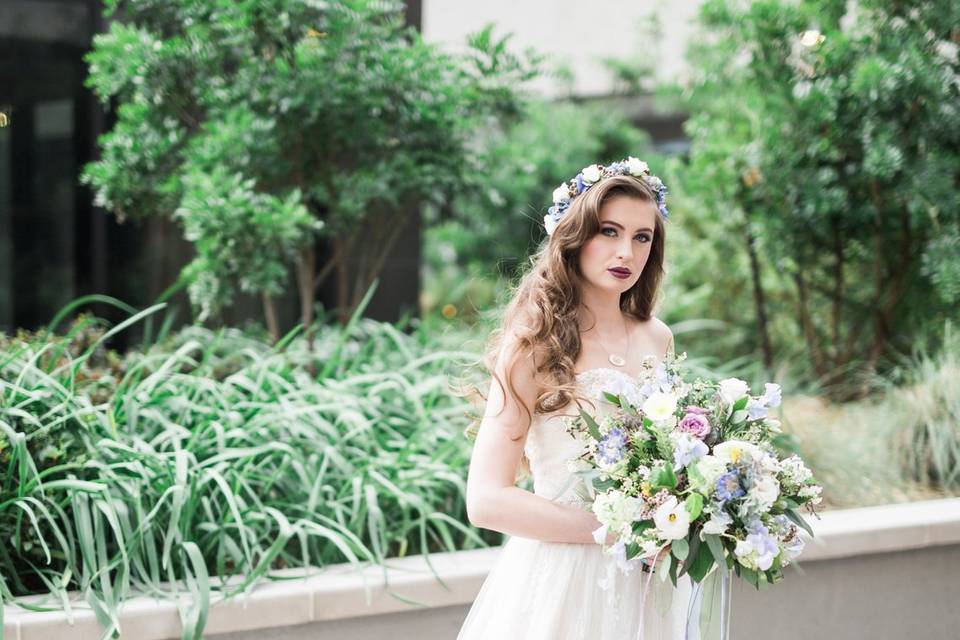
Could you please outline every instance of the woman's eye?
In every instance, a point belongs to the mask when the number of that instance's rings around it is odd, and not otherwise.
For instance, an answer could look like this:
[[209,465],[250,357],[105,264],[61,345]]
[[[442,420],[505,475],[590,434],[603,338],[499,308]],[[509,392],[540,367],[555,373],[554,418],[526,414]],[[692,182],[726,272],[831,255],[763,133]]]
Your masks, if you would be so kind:
[[650,241],[650,237],[646,234],[640,234],[636,237],[639,239],[643,242],[648,242]]
[[[616,230],[612,227],[602,228],[601,233],[602,233],[611,237],[616,234]],[[606,233],[608,232],[612,232],[610,234]]]

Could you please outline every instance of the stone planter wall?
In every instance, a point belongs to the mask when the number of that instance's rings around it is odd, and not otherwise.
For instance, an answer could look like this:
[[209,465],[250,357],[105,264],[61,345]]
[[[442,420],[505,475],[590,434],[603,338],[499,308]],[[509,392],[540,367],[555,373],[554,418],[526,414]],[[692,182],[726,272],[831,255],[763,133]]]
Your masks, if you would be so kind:
[[[818,537],[808,543],[797,569],[787,569],[785,582],[759,592],[741,581],[734,585],[731,636],[737,640],[861,639],[956,640],[960,635],[960,498],[825,512],[821,520],[809,519]],[[316,639],[332,640],[390,638],[453,639],[498,552],[499,548],[431,555],[431,563],[445,584],[439,583],[422,557],[404,558],[389,563],[387,586],[381,568],[340,565],[315,572],[308,578],[264,584],[245,597],[212,604],[204,636],[219,640]],[[99,639],[101,628],[85,603],[77,603],[71,624],[63,613],[32,613],[9,605],[4,610],[4,640]],[[141,640],[166,640],[180,637],[179,617],[174,604],[136,597],[123,607],[121,619],[123,637]],[[302,570],[290,570],[278,575],[302,575]]]

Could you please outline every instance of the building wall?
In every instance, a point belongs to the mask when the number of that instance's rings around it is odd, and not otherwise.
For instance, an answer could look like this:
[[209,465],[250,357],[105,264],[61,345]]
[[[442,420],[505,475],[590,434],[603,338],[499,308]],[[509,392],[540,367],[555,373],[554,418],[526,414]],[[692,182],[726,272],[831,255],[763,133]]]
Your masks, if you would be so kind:
[[[641,56],[654,58],[659,79],[683,78],[688,71],[683,59],[686,44],[694,34],[694,22],[701,0],[609,0],[603,3],[579,2],[568,0],[488,0],[484,2],[465,0],[423,0],[423,34],[428,40],[453,47],[463,47],[467,34],[480,30],[489,22],[496,23],[498,33],[513,32],[512,42],[519,48],[531,47],[550,56],[554,64],[568,66],[574,77],[572,88],[554,78],[541,78],[533,86],[548,96],[562,95],[570,89],[577,96],[609,95],[614,87],[613,77],[601,62],[603,58]],[[651,28],[660,35],[659,40],[643,33]]]

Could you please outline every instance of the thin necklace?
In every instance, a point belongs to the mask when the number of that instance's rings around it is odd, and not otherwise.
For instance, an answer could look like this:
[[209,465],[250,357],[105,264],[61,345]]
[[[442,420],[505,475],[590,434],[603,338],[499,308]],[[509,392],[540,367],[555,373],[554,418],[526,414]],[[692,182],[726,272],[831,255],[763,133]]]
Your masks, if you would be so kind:
[[[623,367],[626,363],[625,358],[619,355],[611,353],[605,346],[600,338],[599,330],[597,336],[601,346],[608,355],[608,359],[610,363],[618,367]],[[626,338],[626,353],[629,353],[630,337],[628,327],[624,318],[624,323]]]

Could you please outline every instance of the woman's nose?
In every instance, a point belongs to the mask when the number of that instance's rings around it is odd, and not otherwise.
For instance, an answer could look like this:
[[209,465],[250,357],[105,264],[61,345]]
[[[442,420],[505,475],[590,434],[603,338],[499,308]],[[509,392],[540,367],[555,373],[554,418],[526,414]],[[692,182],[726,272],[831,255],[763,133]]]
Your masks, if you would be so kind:
[[618,257],[622,259],[628,260],[632,258],[632,243],[628,241],[624,243],[622,241],[618,246]]

